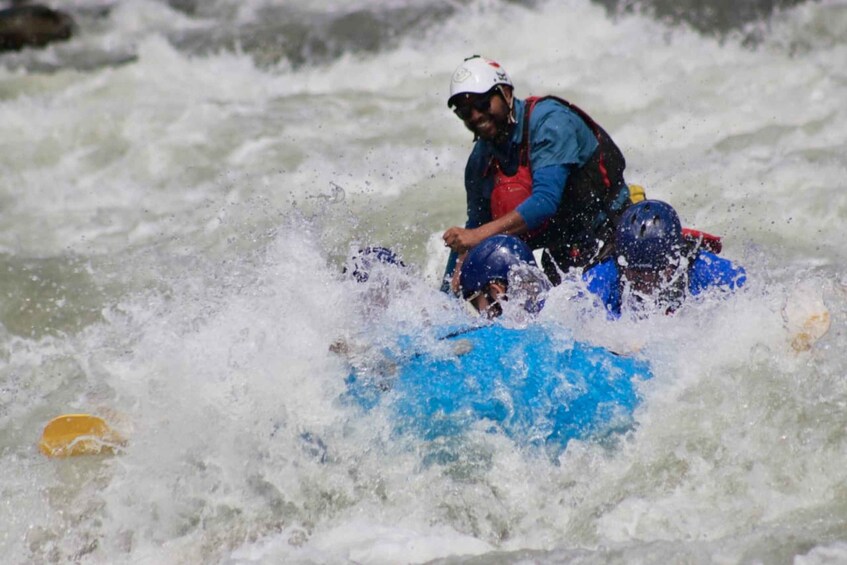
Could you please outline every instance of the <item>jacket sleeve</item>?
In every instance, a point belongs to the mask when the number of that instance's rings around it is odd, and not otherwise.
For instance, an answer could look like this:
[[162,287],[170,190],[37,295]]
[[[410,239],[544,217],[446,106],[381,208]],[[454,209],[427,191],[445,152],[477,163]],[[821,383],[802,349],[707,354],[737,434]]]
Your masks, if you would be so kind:
[[522,203],[516,209],[531,230],[541,226],[543,222],[555,214],[561,202],[565,185],[569,174],[569,169],[564,165],[552,165],[533,171],[532,194]]
[[581,118],[568,108],[551,99],[540,102],[534,109],[529,122],[530,154],[533,180],[531,196],[517,209],[531,230],[539,227],[558,210],[563,198],[567,198],[565,187],[572,170],[585,164],[593,155],[597,148],[598,143],[593,133]]
[[692,295],[696,295],[710,288],[722,288],[728,290],[735,290],[742,287],[746,282],[746,272],[744,268],[735,265],[730,261],[709,252],[701,251],[697,257],[690,273],[689,290]]

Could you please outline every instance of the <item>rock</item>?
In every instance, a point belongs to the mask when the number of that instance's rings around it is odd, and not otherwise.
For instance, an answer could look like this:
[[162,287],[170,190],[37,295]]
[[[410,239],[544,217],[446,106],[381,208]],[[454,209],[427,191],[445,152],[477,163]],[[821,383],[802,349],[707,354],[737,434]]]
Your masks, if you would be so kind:
[[19,50],[26,47],[43,47],[49,43],[55,41],[67,40],[72,36],[75,26],[73,19],[66,14],[41,5],[14,6],[0,10],[0,51]]

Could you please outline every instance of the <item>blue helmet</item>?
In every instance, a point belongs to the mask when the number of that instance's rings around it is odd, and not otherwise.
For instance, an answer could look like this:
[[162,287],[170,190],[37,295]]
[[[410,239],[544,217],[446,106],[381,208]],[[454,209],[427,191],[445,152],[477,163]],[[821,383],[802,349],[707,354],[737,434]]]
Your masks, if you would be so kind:
[[460,278],[460,285],[464,298],[467,299],[477,292],[484,291],[488,284],[497,281],[508,282],[508,275],[511,269],[522,264],[528,264],[537,267],[532,251],[526,243],[516,237],[507,235],[496,235],[486,239],[468,252],[461,267]]
[[360,250],[354,255],[348,259],[347,263],[343,268],[342,273],[351,275],[357,282],[362,283],[367,282],[373,267],[380,264],[385,265],[393,265],[401,267],[406,266],[395,252],[385,247],[370,246]]
[[623,257],[628,268],[648,270],[661,270],[672,264],[680,255],[683,243],[681,223],[675,210],[667,203],[656,200],[645,200],[630,206],[622,215],[616,230],[616,238],[617,254]]

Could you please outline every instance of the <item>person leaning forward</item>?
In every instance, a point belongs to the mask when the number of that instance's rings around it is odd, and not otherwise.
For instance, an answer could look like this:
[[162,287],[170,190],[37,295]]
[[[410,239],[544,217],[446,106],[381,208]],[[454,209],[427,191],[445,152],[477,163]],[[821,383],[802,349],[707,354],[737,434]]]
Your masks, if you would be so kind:
[[451,251],[441,290],[458,292],[458,275],[464,255],[483,240],[495,234],[518,235],[534,249],[543,249],[542,262],[545,273],[554,285],[560,282],[559,270],[593,265],[611,245],[616,220],[630,203],[630,190],[624,180],[625,159],[609,135],[587,114],[569,102],[553,96],[520,100],[513,96],[513,83],[504,69],[495,61],[476,55],[463,61],[452,75],[448,105],[474,135],[475,143],[465,170],[465,187],[467,199],[467,219],[465,227],[451,227],[441,236]]
[[672,206],[662,201],[647,199],[631,206],[623,214],[616,230],[614,254],[584,272],[583,277],[589,291],[597,297],[611,319],[621,318],[623,310],[628,310],[634,319],[645,318],[654,312],[673,313],[690,297],[713,291],[726,295],[744,286],[746,282],[746,272],[744,268],[710,251],[705,238],[710,237],[713,251],[720,252],[720,238],[692,230],[683,230],[677,213]]

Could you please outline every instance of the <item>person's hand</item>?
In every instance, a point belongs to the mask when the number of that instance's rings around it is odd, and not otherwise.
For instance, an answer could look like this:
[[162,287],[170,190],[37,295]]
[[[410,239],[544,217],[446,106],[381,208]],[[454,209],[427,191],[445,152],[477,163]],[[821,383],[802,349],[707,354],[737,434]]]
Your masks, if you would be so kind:
[[455,296],[460,296],[460,273],[461,269],[457,267],[454,271],[451,278],[450,287],[451,290]]
[[462,254],[466,252],[473,247],[480,243],[485,238],[479,235],[478,230],[472,229],[468,229],[457,227],[453,227],[445,231],[442,237],[446,246],[451,248],[455,252]]
[[527,232],[527,226],[523,218],[517,210],[513,210],[504,216],[475,228],[471,229],[452,227],[445,231],[442,237],[446,245],[459,254],[463,254],[489,237],[500,234],[518,235]]

